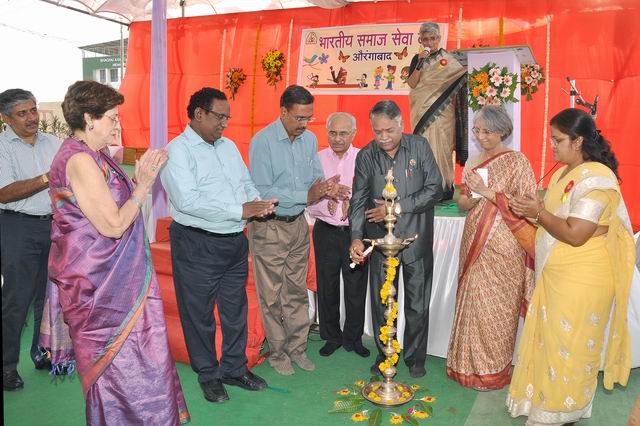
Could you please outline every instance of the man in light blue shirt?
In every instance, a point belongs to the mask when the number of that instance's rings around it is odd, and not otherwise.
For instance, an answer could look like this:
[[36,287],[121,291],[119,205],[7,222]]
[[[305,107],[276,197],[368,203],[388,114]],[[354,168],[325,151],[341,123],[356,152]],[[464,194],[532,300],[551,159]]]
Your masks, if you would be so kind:
[[304,370],[311,371],[316,368],[306,354],[306,349],[309,326],[307,283],[309,248],[309,234],[308,225],[303,215],[306,206],[318,202],[322,197],[343,198],[348,194],[349,188],[339,184],[339,174],[324,181],[323,170],[318,156],[316,136],[306,129],[309,122],[313,120],[313,97],[304,87],[292,85],[283,92],[280,101],[280,117],[255,135],[250,145],[250,159],[251,175],[262,198],[276,198],[280,201],[274,216],[251,221],[249,228],[251,251],[253,258],[254,276],[270,351],[269,363],[279,374],[290,375],[294,373],[291,360]]
[[17,371],[20,349],[20,337],[30,306],[33,301],[34,327],[30,355],[37,369],[48,369],[50,363],[39,350],[38,344],[48,273],[48,256],[50,247],[51,213],[51,203],[48,192],[48,171],[61,143],[55,136],[38,131],[39,116],[35,98],[32,93],[21,89],[10,89],[0,93],[0,116],[7,125],[6,130],[0,134],[0,210],[1,264],[4,281],[2,288],[3,388],[10,391],[21,389],[24,384]]
[[[254,391],[266,389],[266,382],[247,369],[246,347],[247,341],[247,300],[245,286],[248,273],[248,242],[242,231],[248,218],[267,216],[275,211],[275,199],[262,201],[238,150],[232,141],[222,136],[230,118],[230,107],[225,94],[219,90],[205,87],[192,95],[187,110],[191,122],[182,133],[168,145],[169,159],[161,175],[161,180],[169,196],[173,220],[170,229],[173,276],[179,312],[192,368],[196,373],[205,398],[212,402],[223,402],[229,399],[223,383]],[[214,304],[217,304],[224,337],[222,361],[218,364],[215,347],[216,325],[213,312]]]

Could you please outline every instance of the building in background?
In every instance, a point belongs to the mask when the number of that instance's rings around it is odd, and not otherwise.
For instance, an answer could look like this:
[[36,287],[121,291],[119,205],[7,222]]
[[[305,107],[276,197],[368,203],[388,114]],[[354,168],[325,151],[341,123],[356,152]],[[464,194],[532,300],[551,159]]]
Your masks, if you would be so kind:
[[[109,85],[116,89],[118,89],[122,80],[126,66],[128,39],[118,40],[78,47],[82,50],[83,56],[83,79],[97,81],[101,83]],[[120,48],[122,43],[123,49]]]

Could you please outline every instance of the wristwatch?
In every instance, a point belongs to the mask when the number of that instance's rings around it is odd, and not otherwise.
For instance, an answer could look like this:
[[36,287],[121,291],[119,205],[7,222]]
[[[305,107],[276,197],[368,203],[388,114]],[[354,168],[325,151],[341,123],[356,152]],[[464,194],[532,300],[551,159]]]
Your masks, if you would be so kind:
[[46,173],[41,175],[41,179],[43,183],[44,184],[48,185],[49,181],[47,174]]

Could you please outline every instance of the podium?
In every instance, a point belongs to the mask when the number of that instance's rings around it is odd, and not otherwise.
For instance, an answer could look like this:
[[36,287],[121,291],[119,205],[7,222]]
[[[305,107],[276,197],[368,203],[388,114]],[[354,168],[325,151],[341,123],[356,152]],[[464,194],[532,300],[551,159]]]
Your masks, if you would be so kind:
[[[478,69],[489,63],[494,63],[501,68],[506,67],[510,73],[516,73],[520,82],[521,64],[536,64],[535,59],[528,45],[517,45],[515,46],[492,47],[482,48],[460,49],[451,52],[462,65],[466,65],[469,75],[474,69]],[[516,86],[515,98],[520,101],[516,103],[509,103],[504,105],[513,123],[513,131],[511,136],[504,141],[504,145],[514,150],[520,151],[521,121],[521,99],[520,84]],[[468,108],[468,146],[469,158],[481,152],[481,148],[472,133],[474,112],[471,108]]]

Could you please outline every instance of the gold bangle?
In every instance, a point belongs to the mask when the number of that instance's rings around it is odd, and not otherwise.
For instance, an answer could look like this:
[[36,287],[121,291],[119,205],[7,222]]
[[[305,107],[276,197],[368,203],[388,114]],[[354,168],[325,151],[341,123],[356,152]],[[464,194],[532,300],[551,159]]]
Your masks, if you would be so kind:
[[43,184],[48,185],[49,181],[48,177],[46,173],[45,173],[41,175],[41,179]]
[[142,203],[133,195],[131,195],[130,199],[137,207],[141,209],[142,207]]

